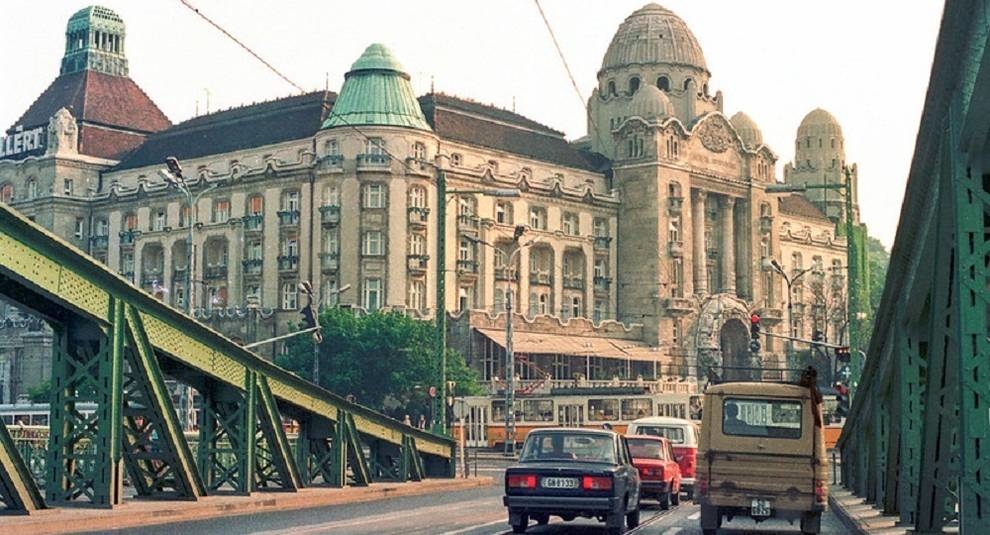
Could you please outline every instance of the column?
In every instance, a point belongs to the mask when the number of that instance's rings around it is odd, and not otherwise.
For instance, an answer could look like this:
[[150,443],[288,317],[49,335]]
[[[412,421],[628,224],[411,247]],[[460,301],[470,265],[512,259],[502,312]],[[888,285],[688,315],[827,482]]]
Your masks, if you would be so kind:
[[734,224],[734,209],[735,199],[729,195],[722,198],[722,266],[723,282],[722,286],[725,293],[735,294],[735,283],[736,274],[735,271],[735,247]]
[[694,281],[695,294],[708,294],[707,279],[707,252],[705,248],[705,209],[706,191],[695,191],[692,197],[692,228]]

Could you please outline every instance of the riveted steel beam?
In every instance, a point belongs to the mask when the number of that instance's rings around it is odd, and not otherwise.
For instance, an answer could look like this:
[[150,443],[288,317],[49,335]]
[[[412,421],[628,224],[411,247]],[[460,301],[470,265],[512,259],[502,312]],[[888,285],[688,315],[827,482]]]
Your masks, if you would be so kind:
[[296,490],[302,486],[298,469],[282,425],[281,417],[275,400],[264,376],[258,376],[256,381],[258,398],[258,432],[256,438],[258,449],[257,455],[258,459],[257,465],[258,487],[262,488],[272,485],[288,490]]
[[17,450],[14,442],[7,430],[5,425],[0,424],[0,502],[8,510],[28,514],[47,507],[30,471]]

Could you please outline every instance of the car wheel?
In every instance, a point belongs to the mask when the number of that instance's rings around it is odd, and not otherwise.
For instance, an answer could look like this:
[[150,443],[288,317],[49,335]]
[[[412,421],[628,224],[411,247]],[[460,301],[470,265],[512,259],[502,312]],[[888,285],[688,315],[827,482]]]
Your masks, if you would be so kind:
[[550,514],[542,514],[540,515],[535,515],[534,520],[540,525],[545,525],[549,523]]
[[667,491],[659,495],[659,501],[661,509],[665,510],[669,509],[671,501],[671,491]]
[[626,524],[628,528],[632,529],[638,527],[640,522],[640,511],[638,508],[626,514]]
[[513,533],[524,533],[528,526],[529,520],[528,515],[521,515],[518,522],[511,525]]
[[[671,504],[675,506],[681,505],[680,504],[681,499],[680,495],[680,488],[673,490],[671,494]],[[673,487],[673,482],[672,485]]]

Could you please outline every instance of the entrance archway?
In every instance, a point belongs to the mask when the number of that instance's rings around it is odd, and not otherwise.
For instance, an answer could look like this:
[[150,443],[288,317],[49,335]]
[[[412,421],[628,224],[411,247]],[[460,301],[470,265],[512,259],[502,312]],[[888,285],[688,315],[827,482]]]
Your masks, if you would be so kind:
[[723,371],[722,378],[728,380],[748,380],[754,377],[759,371],[752,369],[753,363],[749,349],[749,334],[746,325],[739,318],[730,318],[722,326],[719,334],[720,346],[722,355]]

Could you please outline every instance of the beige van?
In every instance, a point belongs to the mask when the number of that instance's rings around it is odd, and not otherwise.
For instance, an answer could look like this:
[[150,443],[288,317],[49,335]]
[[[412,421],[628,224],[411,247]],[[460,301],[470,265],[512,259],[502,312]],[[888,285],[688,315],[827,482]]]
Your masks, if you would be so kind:
[[819,534],[822,511],[826,510],[828,462],[821,423],[821,405],[815,402],[813,393],[809,388],[788,384],[748,382],[731,382],[710,386],[705,392],[696,477],[695,499],[701,506],[701,527],[704,535],[714,535],[723,522],[738,517],[752,517],[757,523],[773,517],[799,522],[803,534]]

